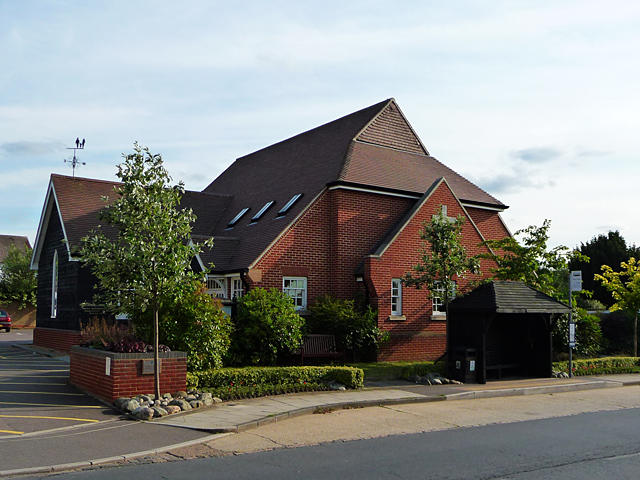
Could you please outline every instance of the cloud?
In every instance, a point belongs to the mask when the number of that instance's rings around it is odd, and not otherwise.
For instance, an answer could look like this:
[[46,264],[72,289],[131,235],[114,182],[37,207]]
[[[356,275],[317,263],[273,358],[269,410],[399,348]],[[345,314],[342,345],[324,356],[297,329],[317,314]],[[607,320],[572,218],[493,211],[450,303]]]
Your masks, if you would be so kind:
[[528,163],[542,163],[558,157],[562,155],[562,152],[557,149],[549,147],[532,147],[511,152],[509,156],[514,159],[524,161]]
[[65,146],[62,142],[54,140],[50,140],[48,141],[21,141],[4,143],[0,145],[0,151],[3,155],[15,157],[20,156],[31,156],[44,155],[61,151],[65,149]]

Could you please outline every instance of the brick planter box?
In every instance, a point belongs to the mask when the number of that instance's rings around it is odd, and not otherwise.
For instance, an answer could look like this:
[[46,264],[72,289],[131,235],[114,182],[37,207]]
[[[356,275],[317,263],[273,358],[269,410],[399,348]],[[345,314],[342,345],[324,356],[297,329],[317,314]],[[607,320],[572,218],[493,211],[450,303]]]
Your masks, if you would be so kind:
[[[117,397],[127,397],[154,392],[153,353],[116,353],[76,346],[70,348],[70,383],[87,392],[111,404]],[[161,393],[173,393],[186,390],[187,356],[185,352],[160,353],[160,385]]]

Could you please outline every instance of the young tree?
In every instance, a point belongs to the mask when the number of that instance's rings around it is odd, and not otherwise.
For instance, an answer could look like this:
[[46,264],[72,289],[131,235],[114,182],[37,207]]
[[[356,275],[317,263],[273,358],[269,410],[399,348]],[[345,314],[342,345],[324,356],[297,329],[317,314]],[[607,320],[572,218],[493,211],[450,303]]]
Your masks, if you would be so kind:
[[638,357],[638,312],[640,309],[640,263],[633,257],[627,262],[621,262],[621,272],[615,272],[612,268],[607,265],[602,265],[602,274],[596,274],[595,279],[603,284],[612,294],[615,302],[611,307],[611,311],[623,310],[628,312],[634,316],[634,331],[633,336],[634,356]]
[[162,157],[134,143],[134,154],[124,155],[124,162],[119,165],[117,175],[123,183],[116,190],[117,198],[101,212],[100,219],[108,224],[117,228],[117,238],[113,241],[101,231],[94,232],[83,239],[82,260],[88,264],[97,278],[100,292],[95,299],[112,312],[123,312],[129,314],[134,321],[150,312],[153,319],[154,378],[156,398],[160,395],[159,370],[159,317],[161,306],[173,303],[181,296],[189,293],[197,276],[190,268],[191,260],[200,248],[189,243],[192,223],[195,219],[194,212],[178,208],[184,189],[183,182],[170,186],[171,178],[163,165]]
[[30,269],[30,263],[32,251],[31,247],[25,246],[25,249],[18,248],[15,244],[11,244],[9,248],[0,271],[0,299],[9,302],[14,301],[18,302],[20,310],[28,305],[35,306],[37,297],[37,275],[36,271]]
[[[550,221],[546,219],[541,227],[533,226],[517,231],[513,237],[509,237],[499,240],[488,240],[483,243],[491,249],[491,253],[483,254],[479,257],[493,260],[499,267],[493,271],[495,279],[502,280],[518,280],[557,299],[568,299],[568,290],[569,260],[574,259],[589,259],[576,251],[570,251],[566,246],[559,246],[549,250],[547,246],[549,235]],[[523,237],[519,242],[516,237]]]
[[463,277],[466,272],[479,273],[479,260],[474,257],[468,257],[465,248],[462,244],[462,230],[464,223],[464,219],[461,215],[454,219],[447,217],[443,207],[438,214],[433,216],[430,222],[423,222],[423,227],[420,233],[423,244],[420,251],[421,262],[413,267],[413,272],[406,273],[402,280],[405,285],[420,289],[424,286],[429,290],[428,297],[433,300],[435,290],[443,291],[447,326],[447,334],[446,347],[448,352],[450,348],[449,341],[449,305],[452,295],[456,290],[454,277]]

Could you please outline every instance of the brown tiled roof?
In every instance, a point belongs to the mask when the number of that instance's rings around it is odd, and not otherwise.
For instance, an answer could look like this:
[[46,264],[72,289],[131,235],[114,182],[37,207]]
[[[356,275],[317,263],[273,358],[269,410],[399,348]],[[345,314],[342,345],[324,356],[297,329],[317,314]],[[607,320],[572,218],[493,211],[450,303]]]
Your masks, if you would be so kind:
[[[506,209],[502,203],[430,156],[393,99],[381,102],[238,159],[201,192],[186,192],[181,205],[194,209],[198,219],[193,228],[193,236],[214,236],[216,245],[212,251],[203,253],[201,257],[205,263],[214,263],[216,271],[231,271],[249,267],[311,202],[330,185],[354,186],[413,194],[417,200],[439,178],[444,177],[458,198],[463,202]],[[52,179],[60,207],[70,247],[78,247],[81,238],[97,226],[99,210],[105,206],[100,196],[114,196],[113,188],[118,183],[53,175]],[[278,211],[296,194],[303,194],[286,215],[277,216]],[[252,218],[266,203],[276,202],[260,220],[252,222]],[[249,208],[248,213],[232,228],[228,228],[229,223],[243,208]]]
[[0,263],[2,263],[6,257],[9,251],[10,246],[14,245],[24,251],[25,247],[29,247],[31,246],[29,242],[28,237],[24,236],[6,235],[0,235]]
[[[206,188],[204,192],[228,194],[233,196],[217,224],[212,224],[211,234],[217,236],[231,236],[236,238],[236,249],[226,264],[217,261],[215,269],[228,270],[246,267],[256,260],[303,209],[329,185],[350,184],[362,187],[409,193],[419,198],[438,178],[444,177],[461,201],[503,209],[505,205],[429,155],[427,151],[393,99],[389,99],[238,159]],[[286,216],[277,219],[276,213],[294,195],[302,192],[303,196]],[[268,201],[276,201],[275,205],[263,219],[250,226],[251,218]],[[243,208],[251,209],[233,229],[227,229],[227,225]]]
[[[117,195],[114,189],[119,184],[115,182],[51,174],[51,179],[68,242],[71,253],[80,246],[82,238],[98,227],[101,223],[98,218],[98,212],[105,207],[106,203],[102,198],[105,197],[112,201],[116,199]],[[115,238],[115,230],[111,227],[105,225],[103,230],[105,234],[111,238]]]

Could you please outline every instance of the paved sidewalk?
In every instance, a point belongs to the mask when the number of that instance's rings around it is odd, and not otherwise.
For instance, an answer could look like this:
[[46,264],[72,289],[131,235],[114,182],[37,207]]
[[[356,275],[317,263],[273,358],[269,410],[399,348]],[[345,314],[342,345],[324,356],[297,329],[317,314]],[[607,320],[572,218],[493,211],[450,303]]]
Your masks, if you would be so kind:
[[154,420],[154,424],[201,430],[212,433],[237,432],[298,416],[312,413],[319,410],[423,402],[460,400],[506,396],[556,393],[597,388],[610,388],[640,384],[640,374],[587,377],[511,380],[490,382],[484,385],[473,384],[432,386],[414,385],[408,382],[396,382],[358,390],[337,391],[282,395],[217,404],[212,407]]
[[[622,387],[628,385],[640,385],[640,374],[550,379],[515,379],[490,382],[484,385],[453,385],[431,386],[414,385],[408,382],[390,382],[364,385],[366,389],[282,395],[224,403],[147,422],[116,421],[108,428],[87,428],[65,431],[57,430],[30,437],[21,437],[5,440],[5,448],[18,447],[16,442],[25,444],[10,451],[30,452],[30,445],[38,452],[37,456],[12,456],[13,465],[4,464],[0,477],[50,472],[90,467],[161,454],[178,448],[210,442],[228,432],[238,432],[301,415],[353,407],[402,404],[422,402],[465,400],[494,397],[556,393],[581,390]],[[143,440],[154,443],[145,446]]]

